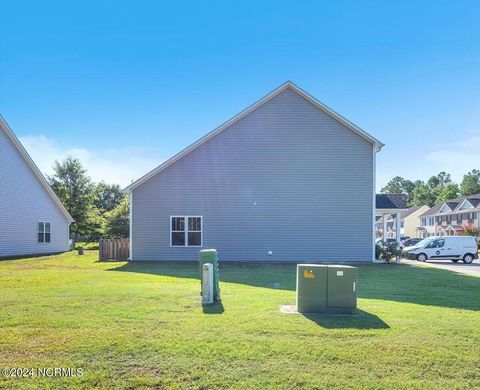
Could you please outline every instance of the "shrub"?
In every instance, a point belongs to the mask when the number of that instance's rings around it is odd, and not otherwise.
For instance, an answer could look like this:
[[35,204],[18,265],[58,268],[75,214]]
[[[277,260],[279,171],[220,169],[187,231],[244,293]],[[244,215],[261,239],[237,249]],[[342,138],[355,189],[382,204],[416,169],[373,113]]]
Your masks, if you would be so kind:
[[78,247],[83,247],[84,250],[98,250],[99,248],[99,243],[97,242],[76,242],[75,244],[75,248],[73,249],[78,249]]
[[402,251],[400,247],[397,243],[388,243],[381,245],[377,244],[376,247],[376,257],[377,259],[385,261],[387,263],[391,263],[395,262],[396,258],[396,257],[401,255]]
[[462,235],[465,236],[469,236],[480,237],[480,228],[475,227],[473,224],[468,224],[470,225],[464,225],[462,226],[463,230],[461,232]]

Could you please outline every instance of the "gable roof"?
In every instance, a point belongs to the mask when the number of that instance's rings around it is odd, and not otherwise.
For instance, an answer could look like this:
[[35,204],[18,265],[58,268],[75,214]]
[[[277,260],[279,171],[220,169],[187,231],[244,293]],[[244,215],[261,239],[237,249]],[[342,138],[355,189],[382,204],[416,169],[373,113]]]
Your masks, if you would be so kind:
[[65,216],[69,222],[74,222],[74,220],[65,208],[52,189],[41,172],[40,171],[27,152],[2,116],[0,114],[0,129],[3,130],[6,135],[11,141],[22,157],[27,164],[27,165],[50,196],[54,202]]
[[377,152],[385,145],[374,137],[325,105],[290,81],[287,81],[266,95],[262,98],[239,113],[195,142],[172,157],[125,188],[122,192],[129,192],[160,172],[198,147],[226,129],[241,119],[285,90],[290,89],[339,122],[361,137],[374,145],[374,150]]
[[445,203],[451,208],[452,212],[459,211],[461,206],[466,199],[473,205],[477,208],[480,203],[480,194],[475,194],[473,195],[461,197],[454,199],[449,200],[445,202],[441,202],[435,205],[420,216],[421,217],[430,216],[438,214]]
[[439,213],[444,212],[448,210],[449,211],[453,211],[455,208],[457,204],[456,202],[443,202],[443,203],[439,210],[438,211]]
[[[467,210],[471,208],[476,208],[480,202],[480,199],[474,198],[469,198],[471,199],[466,198],[459,204],[458,209],[459,210]],[[466,208],[463,208],[463,206],[467,203],[468,203],[470,207]]]
[[376,194],[376,209],[407,209],[407,194],[381,194]]
[[403,211],[400,213],[401,219],[403,219],[407,217],[420,209],[424,207],[428,207],[429,206],[422,205],[421,206],[417,206],[406,209],[408,210]]

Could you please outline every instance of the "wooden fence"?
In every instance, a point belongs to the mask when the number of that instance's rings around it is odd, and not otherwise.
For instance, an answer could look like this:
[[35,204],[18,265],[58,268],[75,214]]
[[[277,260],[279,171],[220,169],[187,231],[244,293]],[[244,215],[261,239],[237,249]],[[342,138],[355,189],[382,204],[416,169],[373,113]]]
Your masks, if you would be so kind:
[[99,261],[118,260],[127,260],[129,256],[129,239],[99,239]]

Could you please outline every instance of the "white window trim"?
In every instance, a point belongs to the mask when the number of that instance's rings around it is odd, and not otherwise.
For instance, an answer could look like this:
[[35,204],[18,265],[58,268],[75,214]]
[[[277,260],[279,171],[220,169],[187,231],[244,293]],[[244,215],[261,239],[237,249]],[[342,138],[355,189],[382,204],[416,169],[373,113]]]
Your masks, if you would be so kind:
[[[52,240],[52,234],[51,229],[52,231],[52,225],[50,221],[46,220],[38,220],[37,223],[37,229],[36,240],[37,244],[51,244]],[[40,232],[38,229],[39,222],[44,224],[43,230],[43,234],[44,238],[43,242],[39,242],[38,239],[38,235]],[[50,233],[49,231],[50,237],[50,241],[48,242],[45,241],[45,223],[51,224],[50,225]]]
[[[189,247],[194,248],[199,248],[203,247],[203,231],[204,229],[203,216],[199,215],[170,215],[169,221],[170,247],[175,248],[185,248]],[[201,241],[200,245],[188,245],[188,218],[200,218],[201,222],[201,228],[200,232],[201,236]],[[185,220],[184,226],[185,240],[185,245],[172,245],[172,218],[184,218]]]

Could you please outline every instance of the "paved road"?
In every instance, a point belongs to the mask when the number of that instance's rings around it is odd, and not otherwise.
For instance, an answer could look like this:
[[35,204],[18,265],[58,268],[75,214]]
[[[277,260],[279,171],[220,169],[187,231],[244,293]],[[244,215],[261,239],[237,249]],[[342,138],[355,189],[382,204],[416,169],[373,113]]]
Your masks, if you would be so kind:
[[454,263],[449,260],[429,260],[425,263],[411,260],[402,259],[402,263],[408,264],[416,266],[425,266],[434,268],[447,270],[459,273],[480,277],[480,260],[478,259],[474,260],[472,264],[465,264],[461,261]]

